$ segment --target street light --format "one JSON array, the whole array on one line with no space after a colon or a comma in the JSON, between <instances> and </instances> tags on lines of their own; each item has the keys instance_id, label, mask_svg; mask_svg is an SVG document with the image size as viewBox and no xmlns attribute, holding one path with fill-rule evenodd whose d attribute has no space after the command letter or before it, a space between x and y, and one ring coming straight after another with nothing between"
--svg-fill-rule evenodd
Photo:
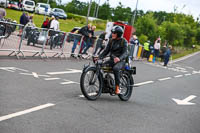
<instances>
[{"instance_id":1,"label":"street light","mask_svg":"<svg viewBox=\"0 0 200 133\"><path fill-rule=\"evenodd\" d=\"M90 0L88 11L86 20L86 24L88 24L88 19L90 12L92 1L93 0Z\"/></svg>"},{"instance_id":2,"label":"street light","mask_svg":"<svg viewBox=\"0 0 200 133\"><path fill-rule=\"evenodd\" d=\"M139 0L137 0L136 5L135 12L133 11L132 19L131 20L131 24L134 25L134 23L137 11L138 1Z\"/></svg>"}]
</instances>

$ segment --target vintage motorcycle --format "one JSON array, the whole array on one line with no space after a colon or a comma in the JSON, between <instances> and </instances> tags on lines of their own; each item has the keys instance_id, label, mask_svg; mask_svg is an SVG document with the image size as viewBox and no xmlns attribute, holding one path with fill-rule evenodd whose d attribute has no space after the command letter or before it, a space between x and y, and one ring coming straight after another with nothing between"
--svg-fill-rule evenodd
<instances>
[{"instance_id":1,"label":"vintage motorcycle","mask_svg":"<svg viewBox=\"0 0 200 133\"><path fill-rule=\"evenodd\" d=\"M112 68L105 64L105 60L98 60L94 59L97 57L92 57L94 65L88 65L84 66L81 76L80 81L80 87L83 94L88 100L95 100L103 93L108 93L112 96L115 96L115 82L113 73ZM120 72L120 85L121 93L117 96L123 101L128 101L132 94L134 83L133 75L136 74L136 67L130 67L125 66Z\"/></svg>"}]
</instances>

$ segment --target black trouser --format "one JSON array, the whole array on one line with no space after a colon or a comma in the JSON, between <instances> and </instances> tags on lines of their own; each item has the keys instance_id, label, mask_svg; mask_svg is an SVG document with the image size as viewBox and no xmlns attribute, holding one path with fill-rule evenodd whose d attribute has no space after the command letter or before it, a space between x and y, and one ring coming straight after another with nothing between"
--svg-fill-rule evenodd
<instances>
[{"instance_id":1,"label":"black trouser","mask_svg":"<svg viewBox=\"0 0 200 133\"><path fill-rule=\"evenodd\" d=\"M110 61L105 62L105 64L110 64L108 65L112 67L115 79L115 85L119 85L120 83L120 70L125 67L125 61L121 61L115 64L113 60L108 60Z\"/></svg>"},{"instance_id":2,"label":"black trouser","mask_svg":"<svg viewBox=\"0 0 200 133\"><path fill-rule=\"evenodd\" d=\"M99 38L97 41L96 47L94 53L93 52L94 56L100 47L101 48L97 55L99 55L101 52L105 47L103 44L103 39Z\"/></svg>"}]
</instances>

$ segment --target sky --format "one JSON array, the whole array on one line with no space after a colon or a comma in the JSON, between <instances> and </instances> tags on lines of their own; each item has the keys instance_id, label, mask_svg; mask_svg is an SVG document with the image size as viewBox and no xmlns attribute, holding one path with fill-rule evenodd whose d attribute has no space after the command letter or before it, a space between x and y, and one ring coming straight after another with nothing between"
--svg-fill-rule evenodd
<instances>
[{"instance_id":1,"label":"sky","mask_svg":"<svg viewBox=\"0 0 200 133\"><path fill-rule=\"evenodd\" d=\"M138 0L138 6L138 10L142 10L146 12L147 11L149 10L154 11L159 11L174 12L174 7L178 8L177 9L177 13L182 13L186 14L193 15L195 19L198 17L200 17L200 0ZM111 7L116 7L120 1L125 7L131 7L133 11L136 7L136 2L137 0L109 0ZM100 6L101 5L108 0L100 0ZM62 0L63 3L66 3L72 1L70 0ZM78 0L84 2L88 2L91 0ZM99 0L92 0L98 2Z\"/></svg>"}]
</instances>

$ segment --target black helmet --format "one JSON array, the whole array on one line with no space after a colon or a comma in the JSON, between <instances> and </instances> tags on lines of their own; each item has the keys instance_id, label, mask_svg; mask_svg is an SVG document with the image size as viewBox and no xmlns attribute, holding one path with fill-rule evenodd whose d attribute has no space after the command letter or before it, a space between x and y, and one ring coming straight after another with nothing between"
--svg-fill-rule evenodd
<instances>
[{"instance_id":1,"label":"black helmet","mask_svg":"<svg viewBox=\"0 0 200 133\"><path fill-rule=\"evenodd\" d=\"M118 26L114 26L111 31L113 33L117 33L117 37L122 37L122 35L124 31L122 27Z\"/></svg>"}]
</instances>

